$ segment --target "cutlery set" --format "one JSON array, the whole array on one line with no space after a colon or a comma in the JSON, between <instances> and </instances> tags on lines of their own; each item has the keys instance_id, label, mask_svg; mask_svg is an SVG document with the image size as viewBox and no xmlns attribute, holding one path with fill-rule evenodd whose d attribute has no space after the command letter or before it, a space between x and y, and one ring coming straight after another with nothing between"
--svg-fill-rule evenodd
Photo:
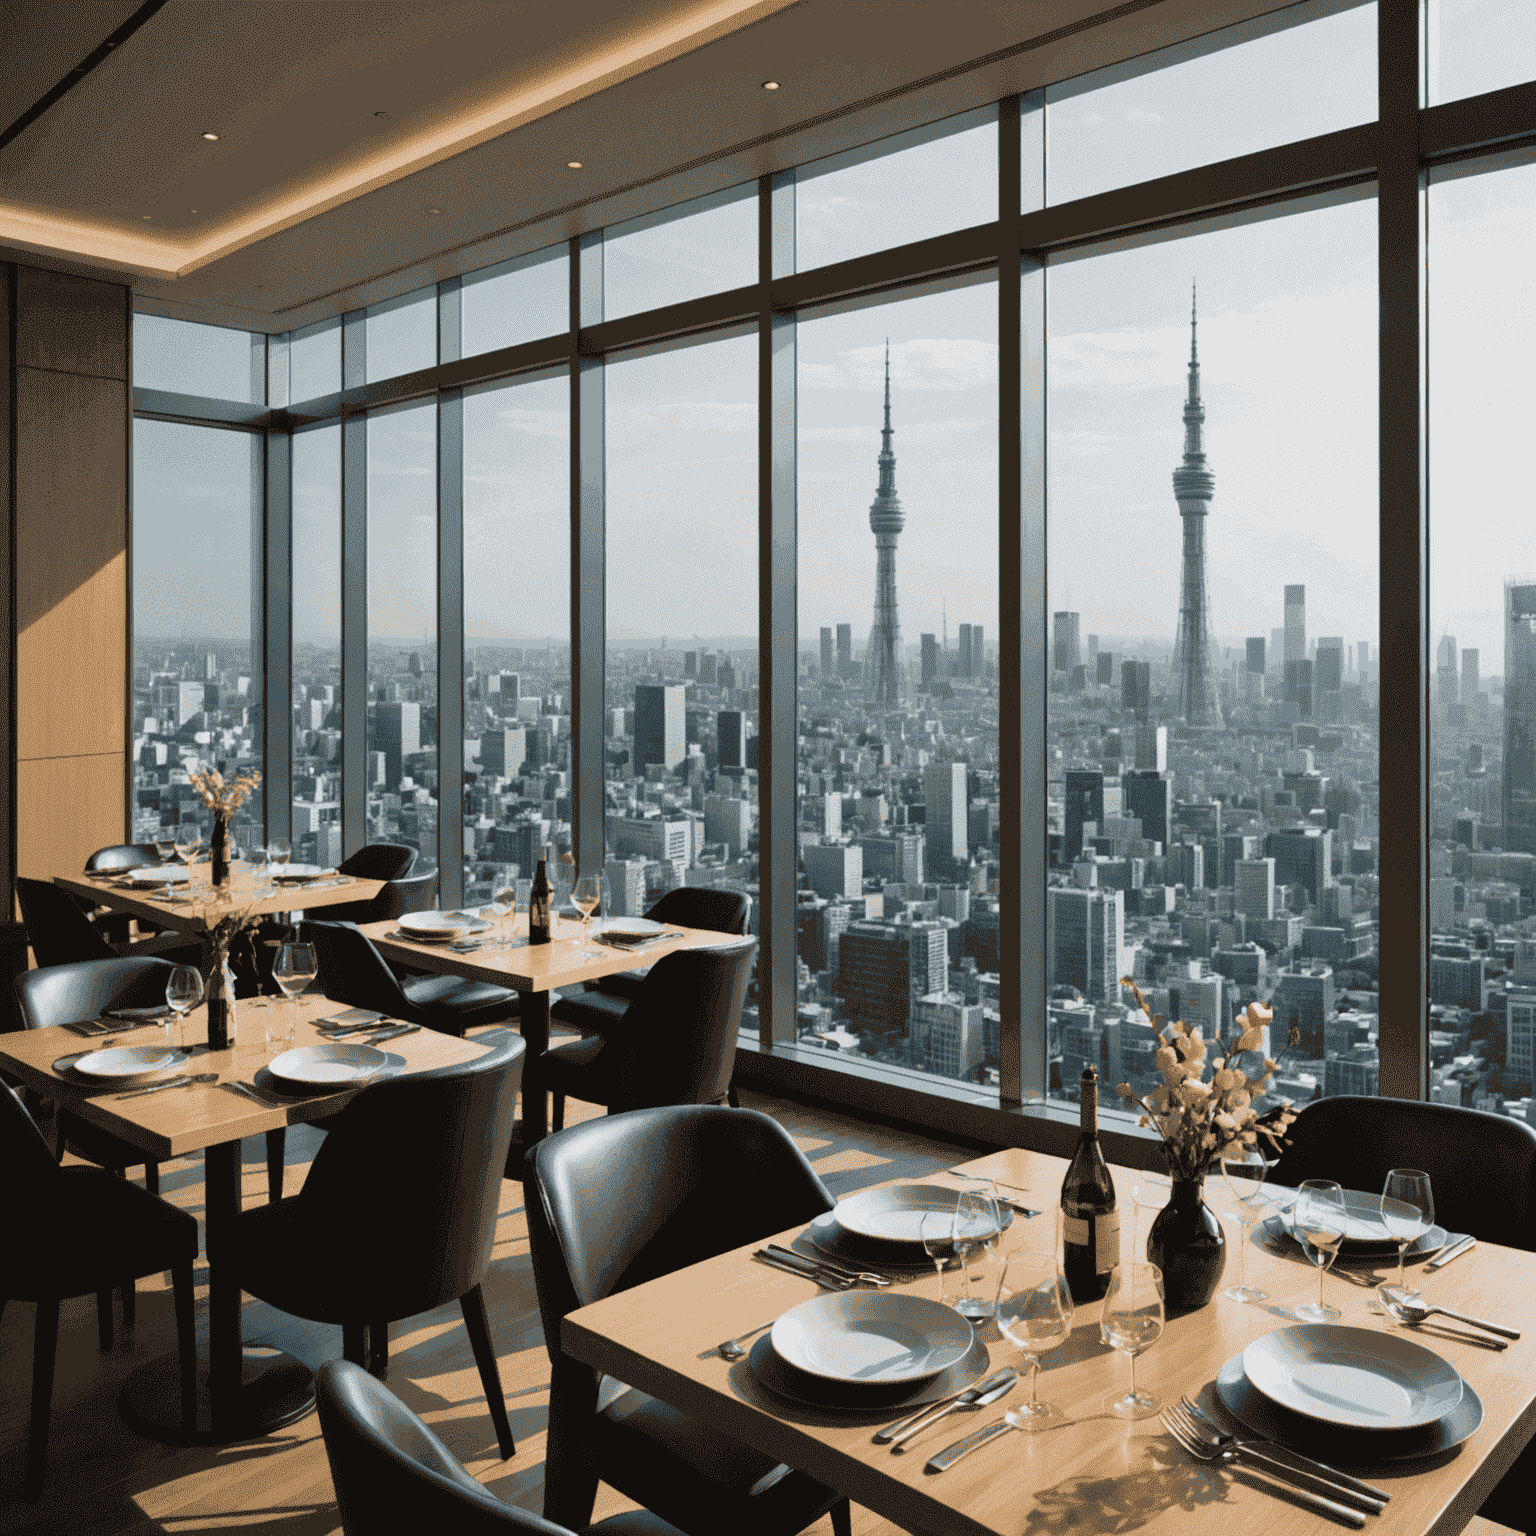
<instances>
[{"instance_id":1,"label":"cutlery set","mask_svg":"<svg viewBox=\"0 0 1536 1536\"><path fill-rule=\"evenodd\" d=\"M888 1287L893 1283L891 1277L869 1271L856 1271L822 1260L813 1260L792 1250L775 1244L754 1252L753 1257L784 1272L815 1280L825 1288L835 1290L848 1290L859 1284L866 1284L878 1288Z\"/></svg>"}]
</instances>

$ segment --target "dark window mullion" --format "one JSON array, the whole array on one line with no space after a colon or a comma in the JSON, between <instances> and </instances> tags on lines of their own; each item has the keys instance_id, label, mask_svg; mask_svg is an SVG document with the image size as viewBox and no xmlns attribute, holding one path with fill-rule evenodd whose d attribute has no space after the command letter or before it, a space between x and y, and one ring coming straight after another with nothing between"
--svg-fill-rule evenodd
<instances>
[{"instance_id":1,"label":"dark window mullion","mask_svg":"<svg viewBox=\"0 0 1536 1536\"><path fill-rule=\"evenodd\" d=\"M367 417L359 414L342 421L342 640L341 653L343 737L341 805L343 858L365 845L367 832L367 595ZM366 315L358 310L343 317L343 388L359 386L366 378Z\"/></svg>"}]
</instances>

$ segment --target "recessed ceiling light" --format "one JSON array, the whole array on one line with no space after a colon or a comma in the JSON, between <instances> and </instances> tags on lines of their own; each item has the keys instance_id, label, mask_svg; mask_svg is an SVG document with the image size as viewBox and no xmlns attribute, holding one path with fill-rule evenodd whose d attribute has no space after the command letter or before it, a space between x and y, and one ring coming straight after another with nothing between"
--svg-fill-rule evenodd
<instances>
[{"instance_id":1,"label":"recessed ceiling light","mask_svg":"<svg viewBox=\"0 0 1536 1536\"><path fill-rule=\"evenodd\" d=\"M153 216L146 214L142 216L142 221L150 221Z\"/></svg>"},{"instance_id":2,"label":"recessed ceiling light","mask_svg":"<svg viewBox=\"0 0 1536 1536\"><path fill-rule=\"evenodd\" d=\"M188 213L194 215L198 214L198 209L192 208L188 209Z\"/></svg>"},{"instance_id":3,"label":"recessed ceiling light","mask_svg":"<svg viewBox=\"0 0 1536 1536\"><path fill-rule=\"evenodd\" d=\"M220 135L213 132L205 132L201 135L203 139L210 142L215 142L219 140Z\"/></svg>"},{"instance_id":4,"label":"recessed ceiling light","mask_svg":"<svg viewBox=\"0 0 1536 1536\"><path fill-rule=\"evenodd\" d=\"M780 83L775 80L769 80L762 83L762 88L765 90L774 91L780 89Z\"/></svg>"},{"instance_id":5,"label":"recessed ceiling light","mask_svg":"<svg viewBox=\"0 0 1536 1536\"><path fill-rule=\"evenodd\" d=\"M442 209L434 207L427 210L430 215L441 215Z\"/></svg>"},{"instance_id":6,"label":"recessed ceiling light","mask_svg":"<svg viewBox=\"0 0 1536 1536\"><path fill-rule=\"evenodd\" d=\"M574 170L583 168L583 162L576 160L572 160L567 162L569 168Z\"/></svg>"}]
</instances>

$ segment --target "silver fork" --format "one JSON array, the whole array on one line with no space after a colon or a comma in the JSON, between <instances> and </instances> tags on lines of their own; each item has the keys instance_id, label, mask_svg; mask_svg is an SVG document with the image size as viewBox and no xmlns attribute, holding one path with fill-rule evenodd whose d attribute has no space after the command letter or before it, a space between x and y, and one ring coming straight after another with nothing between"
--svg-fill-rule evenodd
<instances>
[{"instance_id":1,"label":"silver fork","mask_svg":"<svg viewBox=\"0 0 1536 1536\"><path fill-rule=\"evenodd\" d=\"M775 1319L746 1330L717 1346L716 1353L726 1360L735 1361L744 1358L748 1352L742 1345L740 1341L751 1337L773 1326Z\"/></svg>"},{"instance_id":2,"label":"silver fork","mask_svg":"<svg viewBox=\"0 0 1536 1536\"><path fill-rule=\"evenodd\" d=\"M1177 1443L1198 1460L1207 1463L1231 1464L1241 1459L1238 1451L1215 1447L1197 1436L1189 1426L1188 1415L1175 1405L1167 1405L1159 1416L1165 1429ZM1302 1501L1359 1529L1365 1526L1365 1514L1360 1510L1334 1501L1295 1484L1287 1482L1287 1491ZM1286 1469L1290 1478L1305 1476L1294 1469ZM1265 1464L1273 1475L1279 1476L1275 1464Z\"/></svg>"},{"instance_id":3,"label":"silver fork","mask_svg":"<svg viewBox=\"0 0 1536 1536\"><path fill-rule=\"evenodd\" d=\"M1352 1493L1378 1507L1386 1504L1391 1497L1388 1492L1287 1447L1281 1447L1270 1441L1243 1439L1227 1432L1186 1394L1182 1399L1182 1407L1190 1419L1192 1428L1201 1438L1222 1449L1244 1450L1253 1455L1280 1461L1288 1470L1299 1471L1335 1485L1343 1492ZM1280 1457L1269 1457L1270 1451L1280 1451Z\"/></svg>"}]
</instances>

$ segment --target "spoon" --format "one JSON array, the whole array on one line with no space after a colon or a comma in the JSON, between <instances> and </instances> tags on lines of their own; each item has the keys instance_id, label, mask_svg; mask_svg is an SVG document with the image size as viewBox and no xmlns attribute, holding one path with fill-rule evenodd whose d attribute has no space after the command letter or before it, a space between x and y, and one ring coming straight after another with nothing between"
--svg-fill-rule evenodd
<instances>
[{"instance_id":1,"label":"spoon","mask_svg":"<svg viewBox=\"0 0 1536 1536\"><path fill-rule=\"evenodd\" d=\"M745 1357L748 1352L742 1345L740 1341L773 1326L773 1319L766 1323L758 1325L743 1332L717 1346L716 1352L723 1358L730 1361L736 1361Z\"/></svg>"},{"instance_id":2,"label":"spoon","mask_svg":"<svg viewBox=\"0 0 1536 1536\"><path fill-rule=\"evenodd\" d=\"M206 1084L218 1081L218 1073L201 1073L180 1076L123 1094L117 1095L118 1100L155 1093L169 1089L194 1084Z\"/></svg>"},{"instance_id":3,"label":"spoon","mask_svg":"<svg viewBox=\"0 0 1536 1536\"><path fill-rule=\"evenodd\" d=\"M1377 1290L1384 1307L1397 1321L1410 1325L1422 1324L1430 1316L1436 1314L1482 1329L1508 1340L1518 1340L1521 1336L1518 1331L1434 1304L1428 1304L1414 1297L1403 1288L1384 1283Z\"/></svg>"}]
</instances>

